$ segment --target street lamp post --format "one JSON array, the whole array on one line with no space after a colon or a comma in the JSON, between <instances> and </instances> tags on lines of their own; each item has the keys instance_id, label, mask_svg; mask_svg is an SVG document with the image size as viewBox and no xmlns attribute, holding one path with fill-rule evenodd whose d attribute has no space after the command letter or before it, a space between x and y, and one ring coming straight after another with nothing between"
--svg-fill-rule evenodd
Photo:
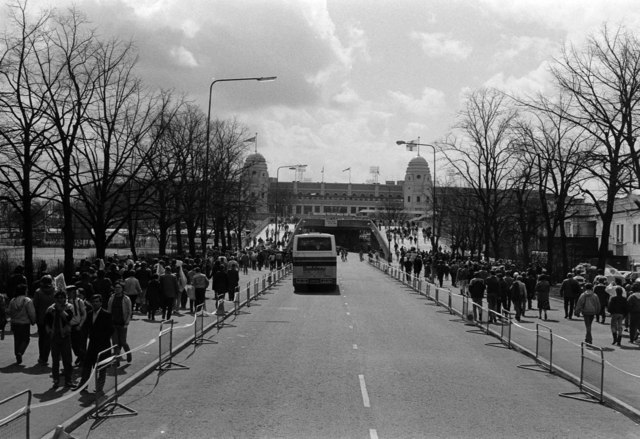
<instances>
[{"instance_id":1,"label":"street lamp post","mask_svg":"<svg viewBox=\"0 0 640 439\"><path fill-rule=\"evenodd\" d=\"M212 92L214 84L221 82L253 81L264 82L273 81L277 79L277 76L271 76L269 77L253 77L231 78L216 79L211 82L209 87L208 106L206 125L206 146L205 157L204 180L205 187L204 190L204 206L202 216L202 220L203 248L204 256L207 257L207 243L208 239L207 222L208 198L208 191L209 183L208 179L209 175L209 160L210 138L210 122L211 112Z\"/></svg>"},{"instance_id":2,"label":"street lamp post","mask_svg":"<svg viewBox=\"0 0 640 439\"><path fill-rule=\"evenodd\" d=\"M275 207L275 240L277 244L279 236L278 213L278 203L279 181L279 173L280 169L287 168L292 170L296 170L305 168L308 166L305 164L298 164L296 165L284 165L277 168L276 177L276 187L274 203Z\"/></svg>"},{"instance_id":3,"label":"street lamp post","mask_svg":"<svg viewBox=\"0 0 640 439\"><path fill-rule=\"evenodd\" d=\"M434 257L432 258L433 264L431 272L432 279L434 274L432 269L435 267L436 241L436 147L429 143L416 143L411 141L407 142L403 140L397 140L396 145L418 146L418 154L419 156L421 146L429 146L433 151L433 179L431 201L432 208L431 219L431 247Z\"/></svg>"}]
</instances>

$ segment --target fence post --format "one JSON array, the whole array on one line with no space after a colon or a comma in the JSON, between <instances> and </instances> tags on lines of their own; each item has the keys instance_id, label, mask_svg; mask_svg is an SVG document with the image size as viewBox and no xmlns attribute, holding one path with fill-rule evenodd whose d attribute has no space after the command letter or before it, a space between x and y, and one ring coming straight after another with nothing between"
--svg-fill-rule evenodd
<instances>
[{"instance_id":1,"label":"fence post","mask_svg":"<svg viewBox=\"0 0 640 439\"><path fill-rule=\"evenodd\" d=\"M174 321L172 319L163 321L161 323L159 334L159 360L157 368L160 371L183 369L187 369L189 367L173 362L173 331Z\"/></svg>"}]
</instances>

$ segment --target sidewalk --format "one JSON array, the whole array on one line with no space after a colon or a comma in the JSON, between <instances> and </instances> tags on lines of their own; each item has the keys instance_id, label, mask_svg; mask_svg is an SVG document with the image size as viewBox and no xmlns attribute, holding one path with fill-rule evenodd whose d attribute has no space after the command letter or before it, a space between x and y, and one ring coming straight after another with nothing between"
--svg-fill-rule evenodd
<instances>
[{"instance_id":1,"label":"sidewalk","mask_svg":"<svg viewBox=\"0 0 640 439\"><path fill-rule=\"evenodd\" d=\"M62 388L52 389L51 360L48 366L37 365L38 351L37 327L32 327L30 344L25 354L21 365L16 365L13 349L13 336L7 324L5 339L0 342L0 401L25 390L31 390L33 396L31 410L31 437L41 437L52 431L57 426L87 408L93 406L94 396ZM158 314L155 321L146 320L146 315L136 312L129 326L128 339L132 351L133 361L129 364L124 361L119 369L119 381L123 382L142 370L158 358L159 350L157 340L161 322ZM194 328L191 324L195 319L188 309L174 313L174 346L194 336ZM251 295L255 279L261 279L268 274L269 270L255 271L250 269L247 275L240 274L240 303L246 301L246 285L251 282ZM208 289L206 295L206 308L209 313L215 312L215 305L212 290ZM0 407L0 420L16 411L16 406L10 404L6 407ZM206 319L205 327L216 322L216 316L211 316ZM228 312L234 308L233 302L225 301L225 310ZM79 382L80 369L74 367L74 379ZM214 328L207 333L208 337L215 336L217 330ZM88 388L93 390L93 379ZM23 397L19 403L23 403L27 400Z\"/></svg>"},{"instance_id":2,"label":"sidewalk","mask_svg":"<svg viewBox=\"0 0 640 439\"><path fill-rule=\"evenodd\" d=\"M585 327L583 318L564 319L563 299L555 295L550 298L551 309L548 313L548 320L539 319L535 299L533 303L533 310L527 310L519 323L513 320L511 331L511 340L514 349L518 350L528 356L535 358L536 350L536 330L540 331L540 348L544 362L548 364L549 356L547 352L551 352L553 372L579 385L581 375L581 344L585 338ZM593 345L602 348L604 359L604 377L602 385L604 402L635 420L640 422L640 343L629 343L629 333L625 331L620 347L612 345L613 340L610 328L610 318L607 314L606 324L594 322L592 326ZM590 384L594 382L593 377L599 374L599 352L595 350L585 350L585 383ZM452 292L454 310L462 309L462 297L458 288L452 286L447 280L443 285L443 290ZM486 299L483 303L483 321L475 324L486 329L487 311ZM501 326L492 323L489 327L494 334L500 334ZM523 359L523 365L535 361ZM420 294L425 294L426 285ZM440 301L446 295L442 292Z\"/></svg>"}]
</instances>

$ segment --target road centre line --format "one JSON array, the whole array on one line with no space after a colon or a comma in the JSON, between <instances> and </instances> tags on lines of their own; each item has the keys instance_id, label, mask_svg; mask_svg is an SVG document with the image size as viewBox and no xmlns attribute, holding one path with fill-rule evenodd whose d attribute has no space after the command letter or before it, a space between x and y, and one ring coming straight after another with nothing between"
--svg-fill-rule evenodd
<instances>
[{"instance_id":1,"label":"road centre line","mask_svg":"<svg viewBox=\"0 0 640 439\"><path fill-rule=\"evenodd\" d=\"M377 431L374 429L370 429L369 431L370 435L370 439L378 439Z\"/></svg>"},{"instance_id":2,"label":"road centre line","mask_svg":"<svg viewBox=\"0 0 640 439\"><path fill-rule=\"evenodd\" d=\"M369 396L368 395L365 382L364 375L360 374L359 376L359 380L360 384L362 397L364 406L365 408L369 408L370 406Z\"/></svg>"},{"instance_id":3,"label":"road centre line","mask_svg":"<svg viewBox=\"0 0 640 439\"><path fill-rule=\"evenodd\" d=\"M353 349L355 350L359 349L358 348L357 344L353 344Z\"/></svg>"}]
</instances>

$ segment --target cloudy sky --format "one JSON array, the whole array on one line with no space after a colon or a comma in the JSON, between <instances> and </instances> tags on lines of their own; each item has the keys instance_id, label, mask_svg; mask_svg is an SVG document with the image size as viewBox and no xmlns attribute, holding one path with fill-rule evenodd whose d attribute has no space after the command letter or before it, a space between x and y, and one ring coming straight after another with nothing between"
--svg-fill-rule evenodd
<instances>
[{"instance_id":1,"label":"cloudy sky","mask_svg":"<svg viewBox=\"0 0 640 439\"><path fill-rule=\"evenodd\" d=\"M212 117L237 119L246 125L250 133L258 133L258 151L265 156L272 177L279 166L299 163L309 165L303 177L318 182L323 176L326 182L348 182L351 167L351 182L358 183L371 179L370 167L379 167L379 181L403 179L407 163L415 154L395 145L396 140L420 138L423 143L435 142L452 129L467 92L483 86L494 86L526 93L549 90L547 64L565 43L582 44L586 36L598 32L604 23L640 28L640 4L635 0L201 0L75 0L74 4L86 14L100 33L134 40L139 52L138 72L150 87L172 88L188 96L206 112L210 81L225 78L277 76L276 82L231 82L214 84ZM60 9L72 4L69 0L29 0L29 10L51 5ZM281 170L280 180L292 180L292 171ZM444 174L444 162L438 162L439 176ZM431 166L431 152L422 151Z\"/></svg>"}]
</instances>

